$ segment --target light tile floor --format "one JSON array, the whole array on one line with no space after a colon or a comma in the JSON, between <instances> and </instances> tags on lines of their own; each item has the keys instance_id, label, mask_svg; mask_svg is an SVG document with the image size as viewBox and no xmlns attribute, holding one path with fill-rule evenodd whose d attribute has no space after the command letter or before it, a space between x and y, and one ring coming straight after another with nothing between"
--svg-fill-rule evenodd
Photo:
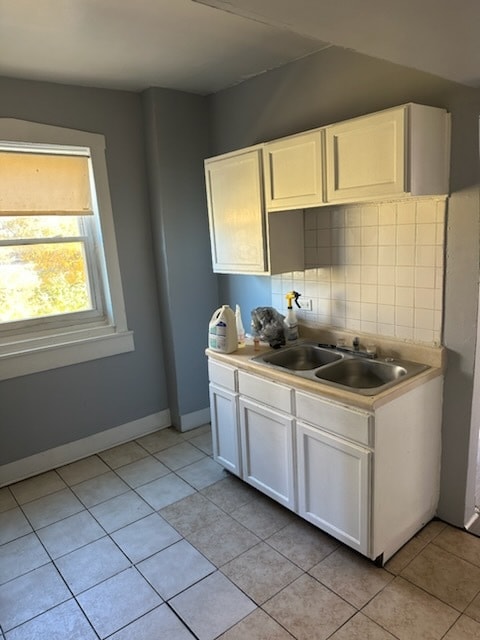
<instances>
[{"instance_id":1,"label":"light tile floor","mask_svg":"<svg viewBox=\"0 0 480 640\"><path fill-rule=\"evenodd\" d=\"M427 525L381 569L227 473L211 459L211 432L208 425L182 435L169 428L0 490L0 640L209 640L357 640L471 640L480 638L480 539L436 520Z\"/></svg>"}]
</instances>

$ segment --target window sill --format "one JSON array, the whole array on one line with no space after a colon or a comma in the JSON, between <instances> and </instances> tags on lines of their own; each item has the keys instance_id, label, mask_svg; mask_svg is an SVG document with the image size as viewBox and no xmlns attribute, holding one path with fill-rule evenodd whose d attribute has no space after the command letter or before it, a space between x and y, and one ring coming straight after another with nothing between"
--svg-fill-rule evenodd
<instances>
[{"instance_id":1,"label":"window sill","mask_svg":"<svg viewBox=\"0 0 480 640\"><path fill-rule=\"evenodd\" d=\"M0 381L21 376L40 372L133 351L134 347L133 331L123 331L104 335L88 336L82 335L75 338L72 334L68 334L68 342L44 345L28 349L21 349L19 343L16 350L0 355Z\"/></svg>"}]
</instances>

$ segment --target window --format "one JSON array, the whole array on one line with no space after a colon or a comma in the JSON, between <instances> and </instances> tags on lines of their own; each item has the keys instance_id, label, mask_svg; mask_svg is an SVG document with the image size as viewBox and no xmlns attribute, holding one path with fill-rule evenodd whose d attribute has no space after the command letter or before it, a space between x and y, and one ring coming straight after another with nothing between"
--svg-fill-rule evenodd
<instances>
[{"instance_id":1,"label":"window","mask_svg":"<svg viewBox=\"0 0 480 640\"><path fill-rule=\"evenodd\" d=\"M127 329L113 227L102 136L15 120L0 119L0 379L96 358L133 349L133 336Z\"/></svg>"}]
</instances>

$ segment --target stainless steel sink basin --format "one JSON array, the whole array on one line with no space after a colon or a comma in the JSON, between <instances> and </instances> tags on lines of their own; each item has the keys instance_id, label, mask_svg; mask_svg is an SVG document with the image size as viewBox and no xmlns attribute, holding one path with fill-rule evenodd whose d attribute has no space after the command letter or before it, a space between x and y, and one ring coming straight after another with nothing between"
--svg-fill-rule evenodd
<instances>
[{"instance_id":1,"label":"stainless steel sink basin","mask_svg":"<svg viewBox=\"0 0 480 640\"><path fill-rule=\"evenodd\" d=\"M428 366L413 362L389 359L370 359L351 352L338 351L332 348L305 343L262 354L251 360L268 367L280 368L294 375L331 386L368 396L377 394L427 369Z\"/></svg>"},{"instance_id":2,"label":"stainless steel sink basin","mask_svg":"<svg viewBox=\"0 0 480 640\"><path fill-rule=\"evenodd\" d=\"M283 349L254 358L254 360L261 361L265 363L295 371L308 371L319 367L342 359L342 355L336 352L315 345L301 344Z\"/></svg>"},{"instance_id":3,"label":"stainless steel sink basin","mask_svg":"<svg viewBox=\"0 0 480 640\"><path fill-rule=\"evenodd\" d=\"M374 360L369 360L361 358L349 358L329 367L322 369L318 369L315 373L316 377L349 387L358 389L375 388L382 386L393 381L399 380L407 374L407 369L397 364Z\"/></svg>"}]
</instances>

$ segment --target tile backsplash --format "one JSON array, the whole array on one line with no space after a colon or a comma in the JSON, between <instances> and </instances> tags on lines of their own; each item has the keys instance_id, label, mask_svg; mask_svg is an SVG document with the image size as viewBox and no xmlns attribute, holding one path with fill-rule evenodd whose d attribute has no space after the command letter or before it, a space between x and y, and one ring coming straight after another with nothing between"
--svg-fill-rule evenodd
<instances>
[{"instance_id":1,"label":"tile backsplash","mask_svg":"<svg viewBox=\"0 0 480 640\"><path fill-rule=\"evenodd\" d=\"M272 277L272 305L284 314L286 310L285 293L293 289L300 292L303 299L312 299L312 311L297 310L300 321L311 326L326 326L395 338L406 341L436 345L441 345L442 327L444 261L444 234L447 199L422 198L363 205L345 205L305 210L305 271L282 274Z\"/></svg>"}]
</instances>

